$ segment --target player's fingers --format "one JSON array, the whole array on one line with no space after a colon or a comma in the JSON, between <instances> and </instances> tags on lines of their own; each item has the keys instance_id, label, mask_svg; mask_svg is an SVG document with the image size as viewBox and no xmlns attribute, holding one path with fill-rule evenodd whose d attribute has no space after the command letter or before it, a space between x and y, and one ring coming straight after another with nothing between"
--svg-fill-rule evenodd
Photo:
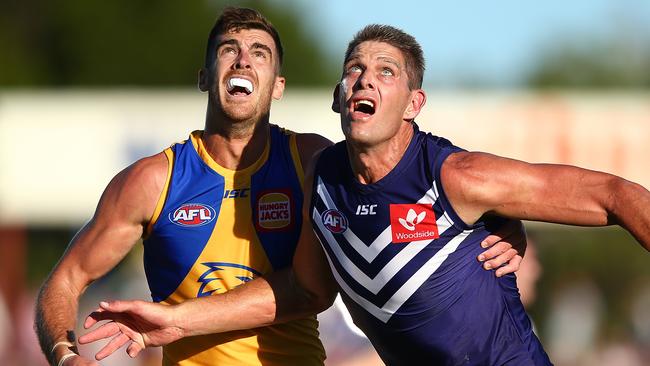
<instances>
[{"instance_id":1,"label":"player's fingers","mask_svg":"<svg viewBox=\"0 0 650 366\"><path fill-rule=\"evenodd\" d=\"M97 309L88 315L85 320L83 325L85 329L87 329L91 327L99 321L101 320L102 314L104 310L100 308L97 308Z\"/></svg>"},{"instance_id":2,"label":"player's fingers","mask_svg":"<svg viewBox=\"0 0 650 366\"><path fill-rule=\"evenodd\" d=\"M110 355L125 344L131 340L127 335L121 333L115 337L98 352L95 356L96 360L101 360Z\"/></svg>"},{"instance_id":3,"label":"player's fingers","mask_svg":"<svg viewBox=\"0 0 650 366\"><path fill-rule=\"evenodd\" d=\"M495 271L495 275L498 277L511 273L515 272L520 269L519 268L523 258L519 255L516 255L505 265L499 268Z\"/></svg>"},{"instance_id":4,"label":"player's fingers","mask_svg":"<svg viewBox=\"0 0 650 366\"><path fill-rule=\"evenodd\" d=\"M515 249L508 249L494 258L489 260L484 263L484 268L489 270L490 269L496 269L508 262L518 254Z\"/></svg>"},{"instance_id":5,"label":"player's fingers","mask_svg":"<svg viewBox=\"0 0 650 366\"><path fill-rule=\"evenodd\" d=\"M489 235L480 243L483 248L487 248L501 241L509 241L511 236L519 231L522 226L520 222L515 220L508 220L505 224L500 227L497 231Z\"/></svg>"},{"instance_id":6,"label":"player's fingers","mask_svg":"<svg viewBox=\"0 0 650 366\"><path fill-rule=\"evenodd\" d=\"M132 342L127 349L127 353L131 358L135 358L143 349L144 347L138 343L134 342Z\"/></svg>"},{"instance_id":7,"label":"player's fingers","mask_svg":"<svg viewBox=\"0 0 650 366\"><path fill-rule=\"evenodd\" d=\"M480 254L477 259L482 262L492 259L502 254L511 248L510 243L500 242L495 244L491 247Z\"/></svg>"},{"instance_id":8,"label":"player's fingers","mask_svg":"<svg viewBox=\"0 0 650 366\"><path fill-rule=\"evenodd\" d=\"M501 241L503 238L502 236L494 234L489 234L481 243L481 247L484 248L488 248Z\"/></svg>"},{"instance_id":9,"label":"player's fingers","mask_svg":"<svg viewBox=\"0 0 650 366\"><path fill-rule=\"evenodd\" d=\"M111 337L121 332L119 326L114 322L110 322L105 324L79 337L78 340L80 344L85 344L93 342L99 340Z\"/></svg>"}]
</instances>

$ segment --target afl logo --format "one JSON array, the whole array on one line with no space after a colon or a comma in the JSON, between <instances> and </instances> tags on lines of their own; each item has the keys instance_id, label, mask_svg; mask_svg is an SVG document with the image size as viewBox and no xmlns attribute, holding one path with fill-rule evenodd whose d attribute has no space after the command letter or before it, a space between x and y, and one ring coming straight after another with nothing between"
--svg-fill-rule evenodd
<instances>
[{"instance_id":1,"label":"afl logo","mask_svg":"<svg viewBox=\"0 0 650 366\"><path fill-rule=\"evenodd\" d=\"M348 227L348 221L346 217L342 213L337 210L330 209L322 213L321 218L323 224L327 229L333 233L337 234L342 233L346 231Z\"/></svg>"},{"instance_id":2,"label":"afl logo","mask_svg":"<svg viewBox=\"0 0 650 366\"><path fill-rule=\"evenodd\" d=\"M195 203L188 203L181 206L169 214L169 220L173 223L180 226L200 226L205 225L212 221L216 217L216 213L214 209L207 205Z\"/></svg>"}]
</instances>

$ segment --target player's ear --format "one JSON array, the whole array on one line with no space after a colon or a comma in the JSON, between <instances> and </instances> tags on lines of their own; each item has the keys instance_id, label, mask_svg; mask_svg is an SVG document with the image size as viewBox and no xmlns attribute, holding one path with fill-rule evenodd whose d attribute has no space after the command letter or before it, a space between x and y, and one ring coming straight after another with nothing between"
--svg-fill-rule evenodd
<instances>
[{"instance_id":1,"label":"player's ear","mask_svg":"<svg viewBox=\"0 0 650 366\"><path fill-rule=\"evenodd\" d=\"M332 105L331 107L334 112L339 113L340 113L340 82L336 84L336 85L333 92L333 100Z\"/></svg>"},{"instance_id":2,"label":"player's ear","mask_svg":"<svg viewBox=\"0 0 650 366\"><path fill-rule=\"evenodd\" d=\"M426 95L423 89L416 89L411 92L411 98L404 113L403 118L405 120L413 120L420 112L422 108L426 102Z\"/></svg>"},{"instance_id":3,"label":"player's ear","mask_svg":"<svg viewBox=\"0 0 650 366\"><path fill-rule=\"evenodd\" d=\"M273 88L273 93L272 95L275 100L278 100L282 98L284 89L285 89L285 78L281 76L276 76Z\"/></svg>"},{"instance_id":4,"label":"player's ear","mask_svg":"<svg viewBox=\"0 0 650 366\"><path fill-rule=\"evenodd\" d=\"M198 79L198 86L200 91L205 92L209 90L209 78L208 71L206 68L202 68L199 70Z\"/></svg>"}]
</instances>

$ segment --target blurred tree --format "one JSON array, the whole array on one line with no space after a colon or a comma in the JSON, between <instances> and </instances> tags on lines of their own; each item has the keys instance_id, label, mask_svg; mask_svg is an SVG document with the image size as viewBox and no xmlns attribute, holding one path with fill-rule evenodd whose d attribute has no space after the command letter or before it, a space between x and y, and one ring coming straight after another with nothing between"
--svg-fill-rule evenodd
<instances>
[{"instance_id":1,"label":"blurred tree","mask_svg":"<svg viewBox=\"0 0 650 366\"><path fill-rule=\"evenodd\" d=\"M0 86L60 87L77 86L189 86L195 84L198 70L202 65L208 33L221 9L228 4L255 8L270 19L280 32L285 50L285 66L283 70L290 86L322 84L333 79L334 69L317 42L305 31L297 9L260 1L192 1L180 3L173 0L143 0L139 1L119 0L104 2L80 2L73 0L46 1L42 0L21 1L5 0L0 15Z\"/></svg>"},{"instance_id":2,"label":"blurred tree","mask_svg":"<svg viewBox=\"0 0 650 366\"><path fill-rule=\"evenodd\" d=\"M619 29L598 40L594 36L570 37L554 37L541 52L528 78L528 85L539 88L650 88L650 39L645 32L630 29L624 30Z\"/></svg>"}]
</instances>

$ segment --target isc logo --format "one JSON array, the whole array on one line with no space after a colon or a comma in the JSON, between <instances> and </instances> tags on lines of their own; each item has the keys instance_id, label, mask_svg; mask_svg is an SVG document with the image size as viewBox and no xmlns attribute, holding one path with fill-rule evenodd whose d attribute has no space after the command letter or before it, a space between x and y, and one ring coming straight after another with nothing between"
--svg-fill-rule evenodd
<instances>
[{"instance_id":1,"label":"isc logo","mask_svg":"<svg viewBox=\"0 0 650 366\"><path fill-rule=\"evenodd\" d=\"M210 222L215 218L216 214L215 210L210 206L202 204L189 203L182 205L174 211L169 214L169 220L173 223L182 226L201 226Z\"/></svg>"},{"instance_id":2,"label":"isc logo","mask_svg":"<svg viewBox=\"0 0 650 366\"><path fill-rule=\"evenodd\" d=\"M225 190L224 193L223 197L224 199L233 198L239 198L248 197L248 192L251 190L248 188L245 188L241 189Z\"/></svg>"},{"instance_id":3,"label":"isc logo","mask_svg":"<svg viewBox=\"0 0 650 366\"><path fill-rule=\"evenodd\" d=\"M346 231L348 227L348 221L346 217L342 213L338 211L333 209L329 209L321 214L321 219L324 226L330 231L334 233L342 233Z\"/></svg>"},{"instance_id":4,"label":"isc logo","mask_svg":"<svg viewBox=\"0 0 650 366\"><path fill-rule=\"evenodd\" d=\"M376 215L376 209L378 205L376 204L363 204L357 206L356 215Z\"/></svg>"}]
</instances>

